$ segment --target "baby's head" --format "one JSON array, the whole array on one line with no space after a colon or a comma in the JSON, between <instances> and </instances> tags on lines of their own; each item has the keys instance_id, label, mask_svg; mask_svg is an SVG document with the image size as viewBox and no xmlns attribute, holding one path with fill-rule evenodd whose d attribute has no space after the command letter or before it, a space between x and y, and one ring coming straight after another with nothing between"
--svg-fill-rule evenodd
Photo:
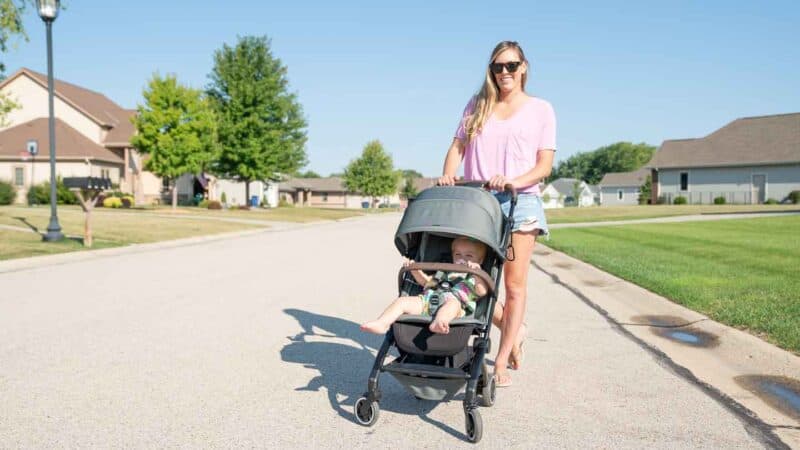
<instances>
[{"instance_id":1,"label":"baby's head","mask_svg":"<svg viewBox=\"0 0 800 450\"><path fill-rule=\"evenodd\" d=\"M473 262L481 265L486 255L487 249L486 245L476 240L464 237L458 237L453 240L451 250L453 262L459 264L466 264L466 262Z\"/></svg>"}]
</instances>

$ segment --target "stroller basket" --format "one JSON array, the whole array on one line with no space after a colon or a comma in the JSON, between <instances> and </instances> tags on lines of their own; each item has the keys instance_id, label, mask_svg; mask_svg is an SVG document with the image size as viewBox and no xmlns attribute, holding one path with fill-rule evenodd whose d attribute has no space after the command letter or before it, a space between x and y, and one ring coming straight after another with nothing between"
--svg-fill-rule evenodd
<instances>
[{"instance_id":1,"label":"stroller basket","mask_svg":"<svg viewBox=\"0 0 800 450\"><path fill-rule=\"evenodd\" d=\"M428 328L431 317L406 315L401 317L392 327L397 346L404 352L412 354L421 354L433 356L451 356L461 351L468 343L469 338L473 335L475 328L482 326L483 322L474 318L456 319L450 323L450 334L440 334L432 333Z\"/></svg>"}]
</instances>

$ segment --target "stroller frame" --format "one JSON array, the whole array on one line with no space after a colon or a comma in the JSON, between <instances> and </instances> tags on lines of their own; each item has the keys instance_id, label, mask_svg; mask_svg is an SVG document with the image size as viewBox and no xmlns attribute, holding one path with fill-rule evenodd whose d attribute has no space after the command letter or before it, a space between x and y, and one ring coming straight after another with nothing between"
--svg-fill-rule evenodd
<instances>
[{"instance_id":1,"label":"stroller frame","mask_svg":"<svg viewBox=\"0 0 800 450\"><path fill-rule=\"evenodd\" d=\"M517 193L509 183L504 190L512 195L508 217L504 217L500 242L488 251L482 269L488 268L490 273L461 265L433 262L415 263L401 269L398 275L398 288L400 295L409 295L422 289L409 273L413 270L433 271L438 270L468 272L484 280L488 288L487 294L480 301L476 317L455 319L450 323L450 334L444 335L433 334L426 329L433 317L404 315L399 318L388 331L378 352L368 378L367 390L356 402L354 408L356 421L365 426L373 426L378 420L382 395L379 383L380 372L389 372L419 399L439 400L453 397L466 384L463 405L467 440L474 443L479 442L484 431L479 406L491 407L496 399L496 380L489 373L485 358L491 350L490 330L498 295L497 291L502 275L502 265L508 258L513 227L513 214L517 201ZM433 236L441 240L451 239L456 233L436 233L422 231L416 254L406 255L415 257L422 256L426 262L431 258L425 254L428 240ZM401 355L386 365L385 360L393 346ZM487 183L473 181L457 185L483 189ZM500 245L505 252L499 255Z\"/></svg>"}]
</instances>

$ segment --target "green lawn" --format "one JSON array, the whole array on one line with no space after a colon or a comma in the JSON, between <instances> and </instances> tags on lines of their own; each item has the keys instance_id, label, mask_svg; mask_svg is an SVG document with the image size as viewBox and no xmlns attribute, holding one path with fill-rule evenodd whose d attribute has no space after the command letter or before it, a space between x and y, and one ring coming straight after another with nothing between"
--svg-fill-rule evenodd
<instances>
[{"instance_id":1,"label":"green lawn","mask_svg":"<svg viewBox=\"0 0 800 450\"><path fill-rule=\"evenodd\" d=\"M548 222L552 224L564 223L611 221L686 215L747 212L800 211L800 205L636 205L632 206L574 207L545 210Z\"/></svg>"},{"instance_id":2,"label":"green lawn","mask_svg":"<svg viewBox=\"0 0 800 450\"><path fill-rule=\"evenodd\" d=\"M200 215L209 217L251 219L255 220L297 222L301 223L325 220L335 220L363 215L369 210L298 207L284 207L265 209L256 208L249 210L210 210L206 208L190 207L179 207L174 210L170 207L161 206L156 208L151 208L128 210L162 214ZM375 209L381 212L387 211L387 209ZM115 210L122 212L126 210Z\"/></svg>"},{"instance_id":3,"label":"green lawn","mask_svg":"<svg viewBox=\"0 0 800 450\"><path fill-rule=\"evenodd\" d=\"M164 218L145 213L117 213L102 210L93 214L92 222L94 242L94 248L99 248L176 239L256 228L260 227L256 225L209 220ZM42 242L39 234L0 228L0 260L7 259L78 250L83 248L79 241L67 241L55 244ZM46 207L5 207L0 207L0 225L8 225L45 232L49 221L50 210ZM62 230L66 235L83 236L84 213L76 206L59 207L58 214Z\"/></svg>"},{"instance_id":4,"label":"green lawn","mask_svg":"<svg viewBox=\"0 0 800 450\"><path fill-rule=\"evenodd\" d=\"M662 224L650 224L553 230L551 240L545 244L655 292L723 323L749 331L791 351L800 352L800 231L800 216Z\"/></svg>"}]
</instances>

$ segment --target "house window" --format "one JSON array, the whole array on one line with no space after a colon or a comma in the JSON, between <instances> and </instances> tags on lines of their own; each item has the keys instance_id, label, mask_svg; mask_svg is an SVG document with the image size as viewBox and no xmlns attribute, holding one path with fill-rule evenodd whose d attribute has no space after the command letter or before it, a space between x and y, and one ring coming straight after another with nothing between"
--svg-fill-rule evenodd
<instances>
[{"instance_id":1,"label":"house window","mask_svg":"<svg viewBox=\"0 0 800 450\"><path fill-rule=\"evenodd\" d=\"M683 191L688 191L688 172L681 172L680 175L680 190Z\"/></svg>"},{"instance_id":2,"label":"house window","mask_svg":"<svg viewBox=\"0 0 800 450\"><path fill-rule=\"evenodd\" d=\"M110 178L110 173L109 169L101 169L101 178Z\"/></svg>"},{"instance_id":3,"label":"house window","mask_svg":"<svg viewBox=\"0 0 800 450\"><path fill-rule=\"evenodd\" d=\"M24 186L24 168L20 167L16 167L15 169L14 167L14 184L19 187Z\"/></svg>"},{"instance_id":4,"label":"house window","mask_svg":"<svg viewBox=\"0 0 800 450\"><path fill-rule=\"evenodd\" d=\"M617 191L617 196L618 200L623 200L623 189L622 191L621 189Z\"/></svg>"},{"instance_id":5,"label":"house window","mask_svg":"<svg viewBox=\"0 0 800 450\"><path fill-rule=\"evenodd\" d=\"M165 177L163 178L162 179L162 187L167 189L170 188L170 179L166 177Z\"/></svg>"},{"instance_id":6,"label":"house window","mask_svg":"<svg viewBox=\"0 0 800 450\"><path fill-rule=\"evenodd\" d=\"M322 201L324 202L328 202L328 194L327 192L322 194Z\"/></svg>"}]
</instances>

